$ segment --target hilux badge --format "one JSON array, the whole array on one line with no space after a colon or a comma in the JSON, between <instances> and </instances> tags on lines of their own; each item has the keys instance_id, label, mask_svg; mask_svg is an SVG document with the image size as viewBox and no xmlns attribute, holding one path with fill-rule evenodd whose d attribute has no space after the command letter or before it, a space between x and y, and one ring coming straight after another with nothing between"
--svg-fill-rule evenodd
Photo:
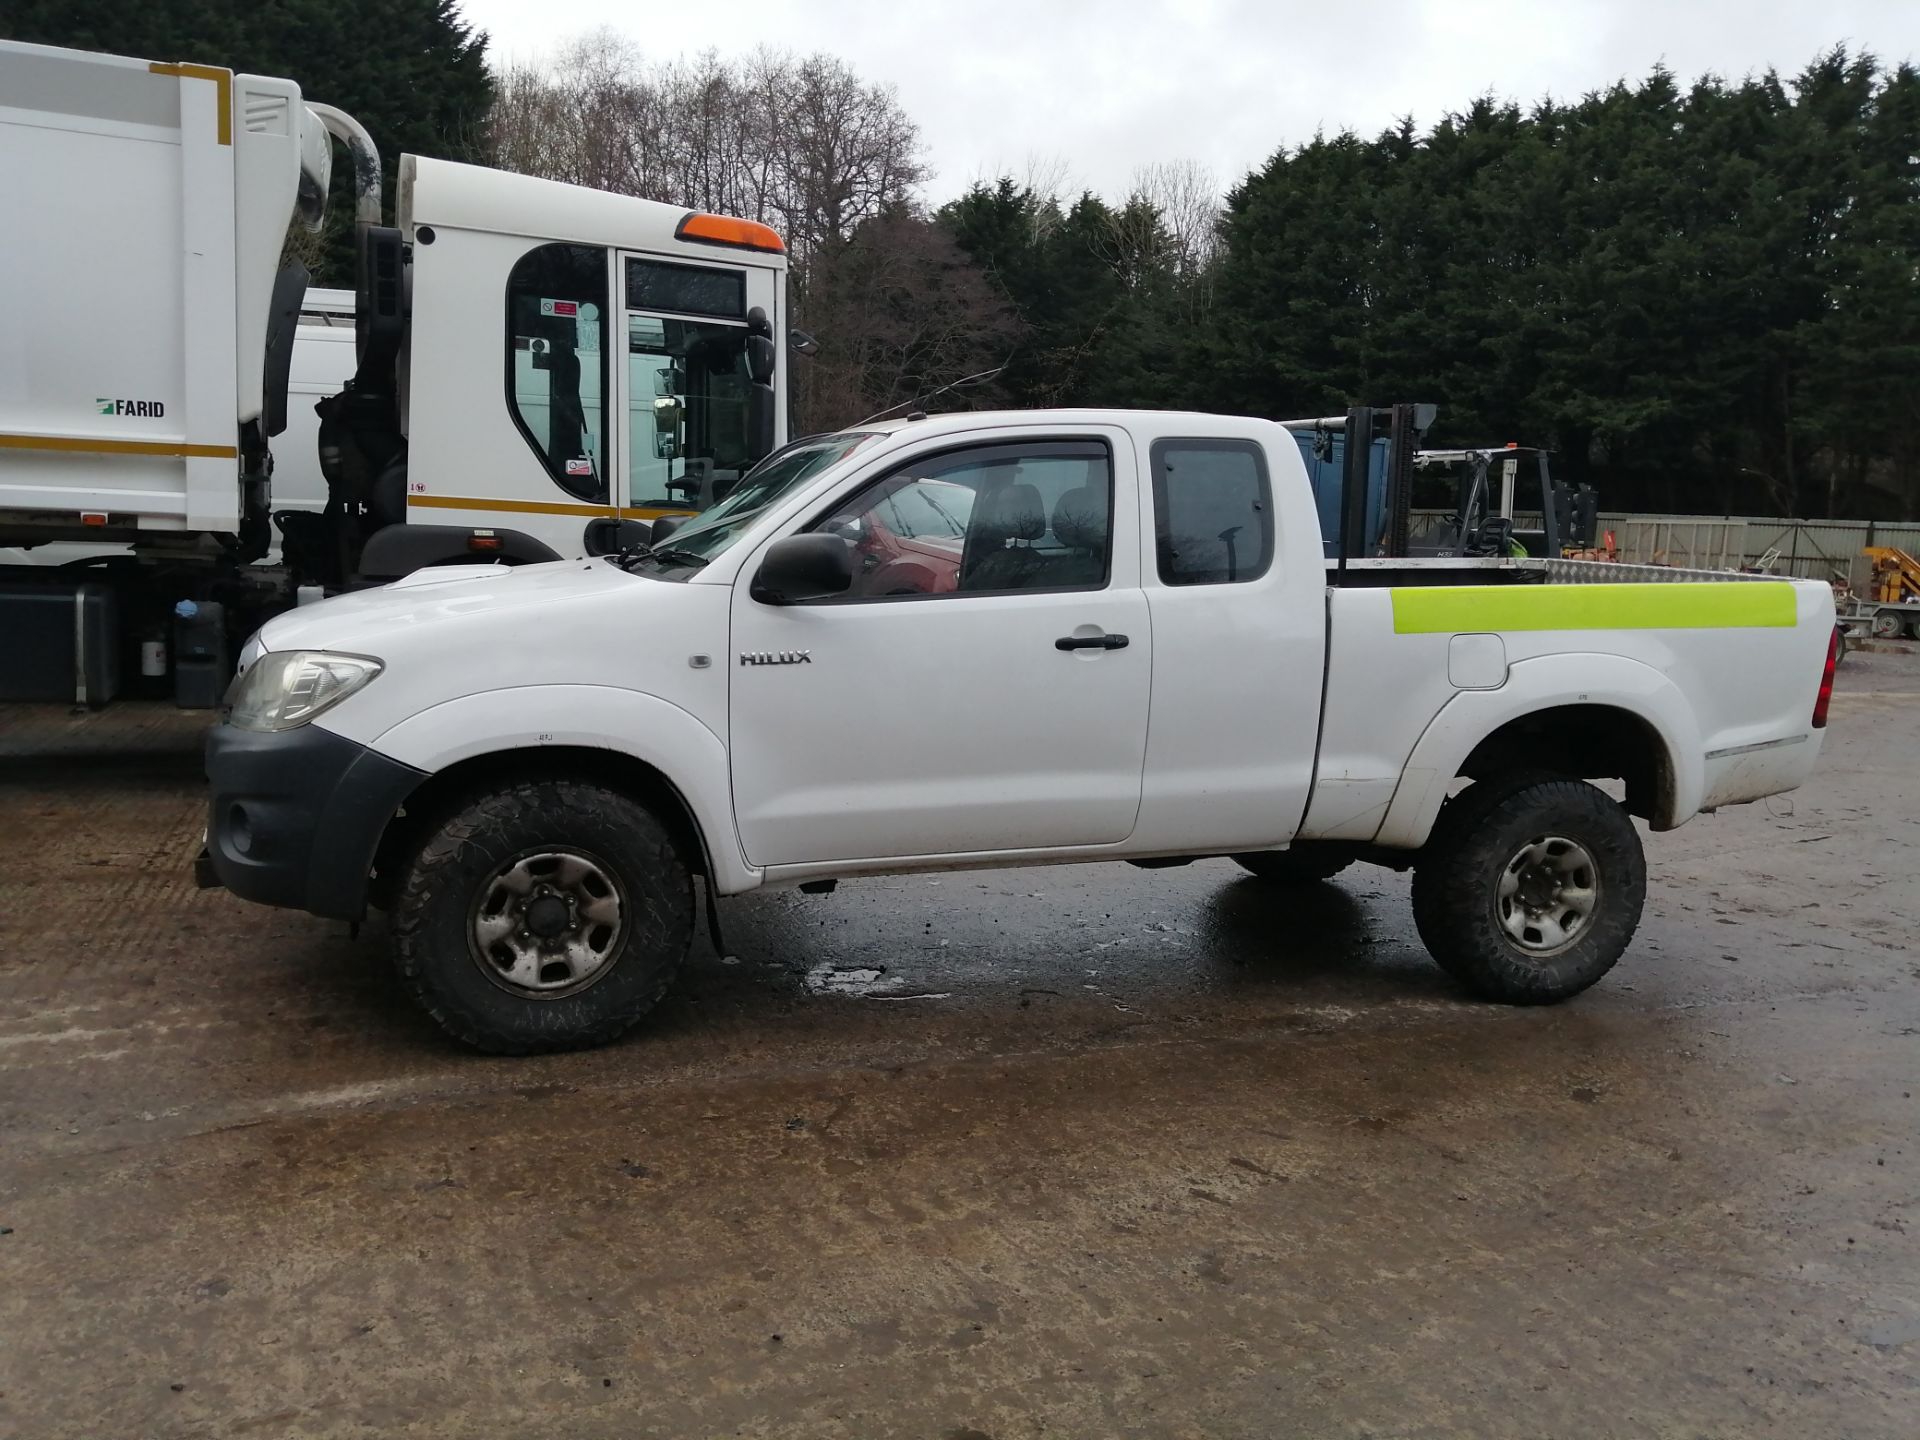
<instances>
[{"instance_id":1,"label":"hilux badge","mask_svg":"<svg viewBox=\"0 0 1920 1440\"><path fill-rule=\"evenodd\" d=\"M783 665L811 663L810 651L806 650L772 652L741 652L739 659L741 665Z\"/></svg>"}]
</instances>

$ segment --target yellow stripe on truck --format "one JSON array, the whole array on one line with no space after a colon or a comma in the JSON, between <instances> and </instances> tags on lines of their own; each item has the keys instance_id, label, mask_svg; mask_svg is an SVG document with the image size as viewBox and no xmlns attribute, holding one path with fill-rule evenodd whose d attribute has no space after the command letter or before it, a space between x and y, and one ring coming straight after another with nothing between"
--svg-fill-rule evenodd
<instances>
[{"instance_id":1,"label":"yellow stripe on truck","mask_svg":"<svg viewBox=\"0 0 1920 1440\"><path fill-rule=\"evenodd\" d=\"M414 494L407 497L407 504L414 508L437 508L498 513L556 515L601 518L652 519L668 515L690 515L697 513L683 507L665 506L615 507L608 504L590 504Z\"/></svg>"},{"instance_id":2,"label":"yellow stripe on truck","mask_svg":"<svg viewBox=\"0 0 1920 1440\"><path fill-rule=\"evenodd\" d=\"M232 142L232 109L231 96L232 72L223 68L191 63L151 62L149 68L150 73L211 81L217 86L217 141L219 145L230 146Z\"/></svg>"},{"instance_id":3,"label":"yellow stripe on truck","mask_svg":"<svg viewBox=\"0 0 1920 1440\"><path fill-rule=\"evenodd\" d=\"M171 441L126 440L100 437L79 437L32 434L0 433L0 449L20 449L78 453L226 459L237 459L238 453L236 447Z\"/></svg>"},{"instance_id":4,"label":"yellow stripe on truck","mask_svg":"<svg viewBox=\"0 0 1920 1440\"><path fill-rule=\"evenodd\" d=\"M1785 582L1697 582L1396 588L1391 591L1395 634L1630 629L1791 628L1797 623L1797 603L1792 585Z\"/></svg>"}]
</instances>

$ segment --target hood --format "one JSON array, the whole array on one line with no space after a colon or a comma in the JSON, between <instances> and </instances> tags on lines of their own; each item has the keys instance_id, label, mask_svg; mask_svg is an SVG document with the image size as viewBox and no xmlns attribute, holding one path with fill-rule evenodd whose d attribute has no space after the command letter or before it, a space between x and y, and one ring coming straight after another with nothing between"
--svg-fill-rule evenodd
<instances>
[{"instance_id":1,"label":"hood","mask_svg":"<svg viewBox=\"0 0 1920 1440\"><path fill-rule=\"evenodd\" d=\"M423 627L450 620L471 620L494 612L568 603L651 583L625 574L605 560L569 560L529 566L457 566L422 570L386 586L331 597L276 617L259 631L259 644L267 650L315 649L382 654L382 645L411 636Z\"/></svg>"},{"instance_id":2,"label":"hood","mask_svg":"<svg viewBox=\"0 0 1920 1440\"><path fill-rule=\"evenodd\" d=\"M727 669L711 660L726 649L731 586L667 581L626 574L604 560L571 560L524 567L468 567L424 572L379 589L351 593L297 609L265 625L256 642L270 650L323 649L378 658L385 667L376 679L321 715L315 723L362 744L374 744L391 728L465 696L522 689L589 686L637 691L685 709L717 733L724 728Z\"/></svg>"}]
</instances>

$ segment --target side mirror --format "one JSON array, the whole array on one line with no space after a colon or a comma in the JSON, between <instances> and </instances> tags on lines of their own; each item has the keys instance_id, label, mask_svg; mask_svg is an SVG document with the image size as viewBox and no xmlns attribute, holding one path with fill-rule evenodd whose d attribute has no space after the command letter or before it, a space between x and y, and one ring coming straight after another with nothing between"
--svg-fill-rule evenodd
<instances>
[{"instance_id":1,"label":"side mirror","mask_svg":"<svg viewBox=\"0 0 1920 1440\"><path fill-rule=\"evenodd\" d=\"M766 383L772 381L776 363L776 353L772 340L764 336L750 335L745 340L745 354L749 379L757 383Z\"/></svg>"},{"instance_id":2,"label":"side mirror","mask_svg":"<svg viewBox=\"0 0 1920 1440\"><path fill-rule=\"evenodd\" d=\"M789 347L794 353L804 356L814 356L820 351L820 345L817 339L806 331L795 328L789 330Z\"/></svg>"},{"instance_id":3,"label":"side mirror","mask_svg":"<svg viewBox=\"0 0 1920 1440\"><path fill-rule=\"evenodd\" d=\"M611 517L600 517L588 522L583 540L585 553L590 556L606 555L637 548L651 543L651 527L644 521Z\"/></svg>"},{"instance_id":4,"label":"side mirror","mask_svg":"<svg viewBox=\"0 0 1920 1440\"><path fill-rule=\"evenodd\" d=\"M652 522L650 543L655 546L659 545L685 524L689 517L684 515L671 515L661 517Z\"/></svg>"},{"instance_id":5,"label":"side mirror","mask_svg":"<svg viewBox=\"0 0 1920 1440\"><path fill-rule=\"evenodd\" d=\"M748 390L746 410L746 421L748 456L750 462L757 462L776 450L776 395L771 385L756 382Z\"/></svg>"},{"instance_id":6,"label":"side mirror","mask_svg":"<svg viewBox=\"0 0 1920 1440\"><path fill-rule=\"evenodd\" d=\"M749 588L752 598L764 604L785 605L829 598L847 593L854 580L853 548L837 535L815 533L786 537L770 546Z\"/></svg>"}]
</instances>

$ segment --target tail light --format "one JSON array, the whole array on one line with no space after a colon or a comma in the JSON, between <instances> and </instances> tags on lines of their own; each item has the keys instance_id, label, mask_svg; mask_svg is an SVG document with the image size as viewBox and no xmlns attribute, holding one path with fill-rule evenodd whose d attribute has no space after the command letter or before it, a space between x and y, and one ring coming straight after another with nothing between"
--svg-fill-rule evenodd
<instances>
[{"instance_id":1,"label":"tail light","mask_svg":"<svg viewBox=\"0 0 1920 1440\"><path fill-rule=\"evenodd\" d=\"M1811 721L1811 727L1816 730L1825 728L1828 721L1828 712L1833 691L1835 672L1839 654L1840 635L1837 626L1830 639L1826 660Z\"/></svg>"}]
</instances>

